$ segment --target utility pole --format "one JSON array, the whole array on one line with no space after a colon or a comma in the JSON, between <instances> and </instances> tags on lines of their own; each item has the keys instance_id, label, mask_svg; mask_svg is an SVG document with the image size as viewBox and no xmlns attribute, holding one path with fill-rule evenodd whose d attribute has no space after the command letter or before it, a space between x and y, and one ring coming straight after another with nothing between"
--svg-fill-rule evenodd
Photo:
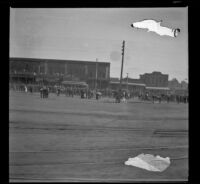
<instances>
[{"instance_id":1,"label":"utility pole","mask_svg":"<svg viewBox=\"0 0 200 184\"><path fill-rule=\"evenodd\" d=\"M95 91L97 91L97 86L98 72L98 59L96 57L96 68L95 81Z\"/></svg>"},{"instance_id":2,"label":"utility pole","mask_svg":"<svg viewBox=\"0 0 200 184\"><path fill-rule=\"evenodd\" d=\"M123 71L124 57L124 51L125 45L125 41L123 41L122 48L122 60L121 69L120 82L120 89L121 91L122 81Z\"/></svg>"},{"instance_id":3,"label":"utility pole","mask_svg":"<svg viewBox=\"0 0 200 184\"><path fill-rule=\"evenodd\" d=\"M128 72L127 74L127 93L128 91Z\"/></svg>"}]
</instances>

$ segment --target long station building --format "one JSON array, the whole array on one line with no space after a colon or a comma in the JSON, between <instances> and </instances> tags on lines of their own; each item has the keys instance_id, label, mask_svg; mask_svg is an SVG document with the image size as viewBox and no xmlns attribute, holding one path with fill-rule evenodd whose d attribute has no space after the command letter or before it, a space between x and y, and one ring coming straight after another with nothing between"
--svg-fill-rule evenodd
<instances>
[{"instance_id":1,"label":"long station building","mask_svg":"<svg viewBox=\"0 0 200 184\"><path fill-rule=\"evenodd\" d=\"M47 59L26 58L22 58L10 57L10 83L35 84L48 84L52 85L57 84L61 84L65 81L65 84L85 84L91 89L97 88L98 89L108 89L115 90L119 89L120 85L120 80L117 78L110 78L110 62L83 61L77 60L69 60ZM141 74L139 79L123 78L121 85L122 89L138 93L148 92L152 94L167 94L170 90L168 83L168 74L163 74L160 72L154 72L150 73Z\"/></svg>"},{"instance_id":2,"label":"long station building","mask_svg":"<svg viewBox=\"0 0 200 184\"><path fill-rule=\"evenodd\" d=\"M69 60L47 59L23 58L18 58L10 57L10 82L34 83L41 81L49 82L54 83L52 82L67 81L73 81L86 82L90 88L95 88L95 83L99 89L104 89L109 86L110 74L110 63L108 62L83 61L77 60Z\"/></svg>"}]
</instances>

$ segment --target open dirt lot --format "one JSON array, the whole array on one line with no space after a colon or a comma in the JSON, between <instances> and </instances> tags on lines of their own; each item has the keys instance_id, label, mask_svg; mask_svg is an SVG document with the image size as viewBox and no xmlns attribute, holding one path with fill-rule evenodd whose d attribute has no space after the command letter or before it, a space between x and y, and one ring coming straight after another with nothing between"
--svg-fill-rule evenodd
<instances>
[{"instance_id":1,"label":"open dirt lot","mask_svg":"<svg viewBox=\"0 0 200 184\"><path fill-rule=\"evenodd\" d=\"M29 94L17 92L10 92L9 107L9 168L11 181L41 181L45 180L54 181L130 181L153 180L188 180L188 104L164 103L158 104L134 102L117 104L105 99L97 101L93 99L88 100L77 97L72 98L63 96L58 97L54 94L50 94L49 99L41 99L39 94ZM130 157L134 157L141 153L159 155L163 157L170 157L171 161L171 165L162 173L152 172L131 166L127 166L123 163Z\"/></svg>"}]
</instances>

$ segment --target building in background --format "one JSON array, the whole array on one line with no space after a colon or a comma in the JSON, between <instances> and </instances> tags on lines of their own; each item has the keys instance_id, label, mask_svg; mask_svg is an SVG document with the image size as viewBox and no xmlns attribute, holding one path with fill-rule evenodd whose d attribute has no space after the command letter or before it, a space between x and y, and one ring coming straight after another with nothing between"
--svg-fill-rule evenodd
<instances>
[{"instance_id":1,"label":"building in background","mask_svg":"<svg viewBox=\"0 0 200 184\"><path fill-rule=\"evenodd\" d=\"M90 88L94 88L97 81L97 88L101 89L105 89L109 86L110 72L110 63L106 62L98 62L88 61L66 60L46 59L24 58L10 58L10 82L18 82L27 84L32 83L37 83L44 82L48 84L55 84L60 83L64 81L75 81L86 82ZM97 75L95 74L97 70Z\"/></svg>"},{"instance_id":2,"label":"building in background","mask_svg":"<svg viewBox=\"0 0 200 184\"><path fill-rule=\"evenodd\" d=\"M147 87L168 87L168 74L163 74L160 72L154 72L150 73L146 73L142 75L140 75L140 80L144 83L145 83Z\"/></svg>"},{"instance_id":3,"label":"building in background","mask_svg":"<svg viewBox=\"0 0 200 184\"><path fill-rule=\"evenodd\" d=\"M164 94L168 94L170 90L168 86L168 74L163 74L160 72L155 71L151 73L147 73L140 75L140 79L146 86L146 92L150 93L151 94L157 95Z\"/></svg>"},{"instance_id":4,"label":"building in background","mask_svg":"<svg viewBox=\"0 0 200 184\"><path fill-rule=\"evenodd\" d=\"M174 79L168 81L168 85L172 94L179 95L187 95L188 97L188 83L186 81L182 81L180 84L179 82L176 78L172 78Z\"/></svg>"},{"instance_id":5,"label":"building in background","mask_svg":"<svg viewBox=\"0 0 200 184\"><path fill-rule=\"evenodd\" d=\"M172 78L174 79L168 81L168 86L171 90L172 89L180 88L180 84L178 80L176 78Z\"/></svg>"},{"instance_id":6,"label":"building in background","mask_svg":"<svg viewBox=\"0 0 200 184\"><path fill-rule=\"evenodd\" d=\"M187 90L188 90L188 83L185 81L181 81L181 88Z\"/></svg>"},{"instance_id":7,"label":"building in background","mask_svg":"<svg viewBox=\"0 0 200 184\"><path fill-rule=\"evenodd\" d=\"M122 79L122 90L123 90L130 91L128 92L135 94L133 95L138 95L144 92L145 90L146 85L139 79L136 79L128 78L127 77ZM113 90L118 90L120 87L120 80L117 78L110 78L110 89Z\"/></svg>"}]
</instances>

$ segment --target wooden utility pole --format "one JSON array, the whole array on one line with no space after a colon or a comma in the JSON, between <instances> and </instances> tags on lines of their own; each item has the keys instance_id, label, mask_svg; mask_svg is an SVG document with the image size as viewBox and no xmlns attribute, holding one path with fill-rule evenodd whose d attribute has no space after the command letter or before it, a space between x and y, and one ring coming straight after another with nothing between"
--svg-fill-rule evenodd
<instances>
[{"instance_id":1,"label":"wooden utility pole","mask_svg":"<svg viewBox=\"0 0 200 184\"><path fill-rule=\"evenodd\" d=\"M128 91L128 72L127 74L127 93Z\"/></svg>"},{"instance_id":2,"label":"wooden utility pole","mask_svg":"<svg viewBox=\"0 0 200 184\"><path fill-rule=\"evenodd\" d=\"M96 68L95 81L95 91L97 91L97 87L98 73L98 62L97 64L98 60L96 57Z\"/></svg>"},{"instance_id":3,"label":"wooden utility pole","mask_svg":"<svg viewBox=\"0 0 200 184\"><path fill-rule=\"evenodd\" d=\"M122 48L122 60L121 69L120 82L120 91L121 89L122 83L123 71L124 57L125 41L123 41Z\"/></svg>"}]
</instances>

